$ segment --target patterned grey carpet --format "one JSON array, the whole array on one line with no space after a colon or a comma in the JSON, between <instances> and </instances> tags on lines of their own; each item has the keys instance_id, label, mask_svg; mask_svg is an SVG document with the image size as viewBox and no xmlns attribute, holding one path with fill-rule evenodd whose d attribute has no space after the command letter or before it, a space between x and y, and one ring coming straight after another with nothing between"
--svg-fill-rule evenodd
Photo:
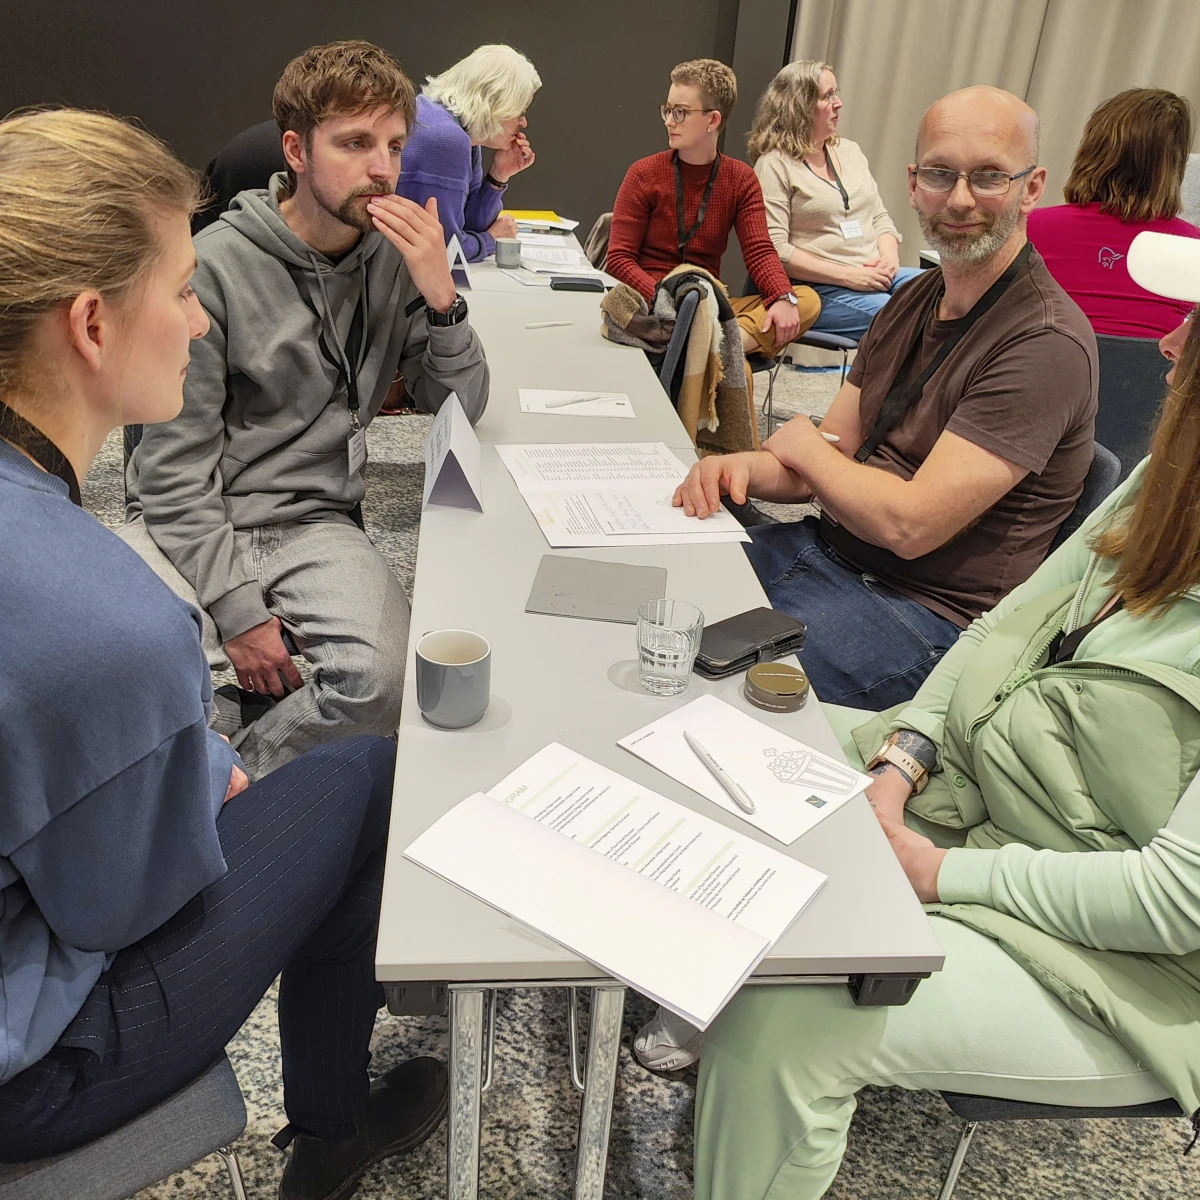
<instances>
[{"instance_id":1,"label":"patterned grey carpet","mask_svg":"<svg viewBox=\"0 0 1200 1200\"><path fill-rule=\"evenodd\" d=\"M1125 1200L1172 1200L1200 1196L1200 1160L1181 1158L1187 1126L1181 1121L1024 1123L984 1128L977 1134L955 1196L962 1200L1121 1198ZM502 992L499 1000L495 1083L484 1102L480 1194L485 1200L561 1200L571 1194L579 1097L570 1084L565 992ZM632 994L627 1002L625 1043L618 1074L606 1194L611 1200L683 1200L690 1197L694 1071L670 1079L648 1075L629 1055L632 1033L650 1014L651 1004ZM868 1088L862 1094L843 1169L829 1194L832 1200L893 1200L936 1197L960 1124L935 1095ZM425 417L379 419L371 428L366 515L370 534L410 593L417 538ZM228 1050L248 1105L249 1127L236 1145L252 1200L275 1197L284 1158L268 1142L284 1122L273 993L267 995ZM409 1158L378 1167L363 1180L358 1196L365 1200L432 1200L445 1195L445 1128ZM374 1040L375 1064L381 1069L415 1053L447 1054L446 1022L435 1018L394 1018L381 1013ZM139 1200L207 1200L230 1195L221 1163L214 1157L140 1194ZM781 413L823 412L837 388L838 375L782 369L775 394ZM84 485L85 503L109 525L121 521L120 443L111 437Z\"/></svg>"}]
</instances>

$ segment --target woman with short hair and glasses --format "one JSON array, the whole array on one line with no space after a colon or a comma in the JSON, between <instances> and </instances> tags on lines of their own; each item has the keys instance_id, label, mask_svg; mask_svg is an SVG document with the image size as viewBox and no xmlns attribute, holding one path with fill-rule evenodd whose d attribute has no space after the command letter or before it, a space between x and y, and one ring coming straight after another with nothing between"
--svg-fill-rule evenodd
<instances>
[{"instance_id":1,"label":"woman with short hair and glasses","mask_svg":"<svg viewBox=\"0 0 1200 1200\"><path fill-rule=\"evenodd\" d=\"M863 152L856 143L839 137L838 126L842 104L832 66L816 60L799 60L781 69L759 101L748 143L748 154L762 187L771 239L790 278L811 285L821 299L822 311L812 329L859 339L898 286L917 274L917 269L900 267L898 253L899 234L882 201Z\"/></svg>"},{"instance_id":2,"label":"woman with short hair and glasses","mask_svg":"<svg viewBox=\"0 0 1200 1200\"><path fill-rule=\"evenodd\" d=\"M1150 293L1132 281L1126 266L1129 246L1138 233L1147 231L1199 238L1200 229L1181 219L1181 187L1193 135L1191 106L1185 97L1157 88L1131 88L1101 103L1089 117L1063 192L1067 204L1036 209L1028 218L1027 232L1054 277L1083 310L1097 334L1158 339L1176 327L1187 311L1187 304Z\"/></svg>"},{"instance_id":3,"label":"woman with short hair and glasses","mask_svg":"<svg viewBox=\"0 0 1200 1200\"><path fill-rule=\"evenodd\" d=\"M456 235L468 261L479 261L495 253L495 238L517 236L514 218L501 215L504 194L512 177L532 165L536 157L524 132L527 122L525 114L542 80L527 57L505 44L481 46L440 74L429 78L417 101L416 120L402 153L397 193L423 206L434 197L447 242ZM487 172L483 169L482 148L494 150Z\"/></svg>"}]
</instances>

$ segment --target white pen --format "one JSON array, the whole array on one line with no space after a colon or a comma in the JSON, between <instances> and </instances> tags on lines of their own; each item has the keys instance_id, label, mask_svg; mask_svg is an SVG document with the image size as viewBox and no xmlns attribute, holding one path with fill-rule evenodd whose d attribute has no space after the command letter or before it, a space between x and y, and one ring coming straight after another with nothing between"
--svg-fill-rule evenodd
<instances>
[{"instance_id":1,"label":"white pen","mask_svg":"<svg viewBox=\"0 0 1200 1200\"><path fill-rule=\"evenodd\" d=\"M558 327L564 327L573 325L572 321L546 321L542 322L537 322L527 323L525 327L528 329L538 329Z\"/></svg>"},{"instance_id":2,"label":"white pen","mask_svg":"<svg viewBox=\"0 0 1200 1200\"><path fill-rule=\"evenodd\" d=\"M822 436L828 443L839 443L840 439L839 435L831 434L832 433L822 432Z\"/></svg>"},{"instance_id":3,"label":"white pen","mask_svg":"<svg viewBox=\"0 0 1200 1200\"><path fill-rule=\"evenodd\" d=\"M756 810L754 803L742 787L734 781L692 734L685 730L683 735L689 746L700 760L738 807L748 814L753 814Z\"/></svg>"},{"instance_id":4,"label":"white pen","mask_svg":"<svg viewBox=\"0 0 1200 1200\"><path fill-rule=\"evenodd\" d=\"M554 400L546 402L545 409L553 409L567 406L606 398L606 394L598 393L592 393L588 394L581 394L571 398Z\"/></svg>"}]
</instances>

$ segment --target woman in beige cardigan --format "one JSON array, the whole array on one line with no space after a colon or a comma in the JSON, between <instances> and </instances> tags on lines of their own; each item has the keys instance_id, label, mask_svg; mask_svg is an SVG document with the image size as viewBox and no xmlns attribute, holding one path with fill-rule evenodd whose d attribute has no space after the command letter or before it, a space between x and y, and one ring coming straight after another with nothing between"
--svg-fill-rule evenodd
<instances>
[{"instance_id":1,"label":"woman in beige cardigan","mask_svg":"<svg viewBox=\"0 0 1200 1200\"><path fill-rule=\"evenodd\" d=\"M899 266L898 247L900 237L883 204L866 159L857 143L838 137L841 101L832 67L819 61L801 60L782 68L759 101L747 148L764 193L770 237L790 278L811 285L821 298L822 312L811 329L859 338L896 288L918 272Z\"/></svg>"}]
</instances>

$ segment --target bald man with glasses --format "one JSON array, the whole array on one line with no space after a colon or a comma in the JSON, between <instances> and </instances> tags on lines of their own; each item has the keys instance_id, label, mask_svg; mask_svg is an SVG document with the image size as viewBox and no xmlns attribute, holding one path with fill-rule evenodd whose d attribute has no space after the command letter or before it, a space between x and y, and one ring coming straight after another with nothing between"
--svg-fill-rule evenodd
<instances>
[{"instance_id":1,"label":"bald man with glasses","mask_svg":"<svg viewBox=\"0 0 1200 1200\"><path fill-rule=\"evenodd\" d=\"M1088 320L1052 277L1026 236L1026 219L1044 194L1046 170L1038 165L1037 114L1014 95L992 87L971 87L938 100L923 116L908 180L909 198L929 245L940 252L942 269L924 272L896 295L869 326L852 369L818 430L805 415L786 423L758 452L705 458L693 468L674 500L699 519L715 511L721 498L820 503L821 517L753 528L747 552L774 607L805 620L809 628L802 660L822 700L878 710L909 698L965 627L1033 572L1081 492L1092 458L1097 386L1097 346Z\"/></svg>"}]
</instances>

